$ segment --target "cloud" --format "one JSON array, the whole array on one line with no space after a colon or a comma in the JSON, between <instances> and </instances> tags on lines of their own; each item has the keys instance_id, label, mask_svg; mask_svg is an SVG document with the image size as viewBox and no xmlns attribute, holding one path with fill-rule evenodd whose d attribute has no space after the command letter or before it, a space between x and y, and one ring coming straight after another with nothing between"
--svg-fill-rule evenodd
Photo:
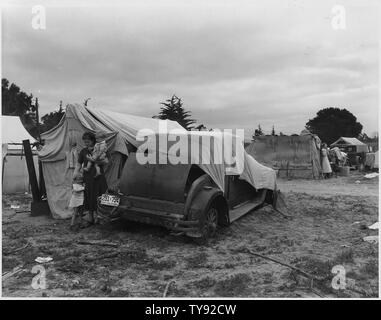
<instances>
[{"instance_id":1,"label":"cloud","mask_svg":"<svg viewBox=\"0 0 381 320\"><path fill-rule=\"evenodd\" d=\"M149 117L159 112L159 103L174 93L183 98L185 105L199 122L211 127L229 128L236 127L248 129L248 136L259 123L268 133L273 125L285 133L301 132L306 122L322 107L331 106L345 107L355 114L363 124L366 132L376 131L378 127L378 61L378 40L377 15L373 7L346 5L348 30L334 31L330 24L332 1L325 1L317 7L308 2L286 1L258 5L246 2L236 4L232 1L205 3L197 1L181 2L164 1L160 2L132 2L127 5L109 6L102 2L98 5L83 2L69 6L47 5L47 29L39 32L31 28L31 7L9 5L3 12L3 76L16 83L25 91L38 96L43 113L57 108L59 101L80 102L91 96L90 105Z\"/></svg>"}]
</instances>

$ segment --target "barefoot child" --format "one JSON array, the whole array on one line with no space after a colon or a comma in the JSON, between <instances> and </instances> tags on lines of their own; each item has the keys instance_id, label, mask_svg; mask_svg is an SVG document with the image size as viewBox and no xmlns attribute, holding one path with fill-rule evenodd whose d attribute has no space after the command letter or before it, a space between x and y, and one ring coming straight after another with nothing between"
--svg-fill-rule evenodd
<instances>
[{"instance_id":1,"label":"barefoot child","mask_svg":"<svg viewBox=\"0 0 381 320\"><path fill-rule=\"evenodd\" d=\"M95 144L93 151L91 156L88 156L89 160L86 167L84 169L85 171L89 171L91 167L93 162L96 170L96 174L95 177L97 177L101 175L101 171L100 167L97 163L98 161L100 162L107 163L108 161L106 151L107 153L107 146L105 141L101 141L101 142Z\"/></svg>"},{"instance_id":2,"label":"barefoot child","mask_svg":"<svg viewBox=\"0 0 381 320\"><path fill-rule=\"evenodd\" d=\"M84 190L83 177L80 173L73 179L72 190L72 194L69 205L69 208L73 208L74 212L71 220L70 229L73 229L80 227L82 223L83 208L84 198ZM77 217L79 220L78 224L76 224Z\"/></svg>"}]
</instances>

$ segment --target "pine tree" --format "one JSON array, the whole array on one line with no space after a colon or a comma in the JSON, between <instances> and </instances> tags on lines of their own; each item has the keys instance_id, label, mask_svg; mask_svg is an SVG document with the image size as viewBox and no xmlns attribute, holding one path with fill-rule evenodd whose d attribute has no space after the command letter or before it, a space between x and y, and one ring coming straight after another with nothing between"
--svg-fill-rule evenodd
<instances>
[{"instance_id":1,"label":"pine tree","mask_svg":"<svg viewBox=\"0 0 381 320\"><path fill-rule=\"evenodd\" d=\"M159 103L165 107L161 107L161 110L157 118L164 120L165 119L176 121L183 127L187 130L191 130L193 125L197 121L191 118L191 112L184 109L182 100L175 95L168 99L164 102Z\"/></svg>"},{"instance_id":2,"label":"pine tree","mask_svg":"<svg viewBox=\"0 0 381 320\"><path fill-rule=\"evenodd\" d=\"M255 129L254 136L262 136L263 134L262 128L261 128L260 124L259 124L257 129Z\"/></svg>"},{"instance_id":3,"label":"pine tree","mask_svg":"<svg viewBox=\"0 0 381 320\"><path fill-rule=\"evenodd\" d=\"M65 113L65 112L62 107L62 101L60 101L59 107L58 111L54 111L44 115L41 119L42 123L40 128L41 132L45 132L53 128L58 125Z\"/></svg>"}]
</instances>

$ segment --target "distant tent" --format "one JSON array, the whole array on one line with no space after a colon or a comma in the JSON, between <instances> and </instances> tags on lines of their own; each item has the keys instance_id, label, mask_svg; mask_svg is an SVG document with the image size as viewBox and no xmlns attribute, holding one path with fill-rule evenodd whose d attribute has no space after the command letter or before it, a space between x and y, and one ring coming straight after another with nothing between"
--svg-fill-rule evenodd
<instances>
[{"instance_id":1,"label":"distant tent","mask_svg":"<svg viewBox=\"0 0 381 320\"><path fill-rule=\"evenodd\" d=\"M78 151L83 148L82 135L85 131L90 131L96 134L98 140L106 140L111 157L109 164L105 168L105 175L109 188L117 184L126 158L139 144L136 140L137 133L141 129L147 129L158 133L160 125L165 125L169 130L173 129L186 130L174 121L153 119L113 112L100 110L76 104L66 106L66 111L60 122L55 128L43 133L41 137L45 144L39 153L39 157L42 163L43 172L47 193L47 198L50 210L54 218L71 218L72 212L68 207L71 194L73 172L76 164Z\"/></svg>"},{"instance_id":2,"label":"distant tent","mask_svg":"<svg viewBox=\"0 0 381 320\"><path fill-rule=\"evenodd\" d=\"M379 151L375 152L375 163L374 168L377 168L378 170L379 166Z\"/></svg>"},{"instance_id":3,"label":"distant tent","mask_svg":"<svg viewBox=\"0 0 381 320\"><path fill-rule=\"evenodd\" d=\"M366 153L365 161L364 164L367 169L378 169L379 167L379 151L374 152Z\"/></svg>"},{"instance_id":4,"label":"distant tent","mask_svg":"<svg viewBox=\"0 0 381 320\"><path fill-rule=\"evenodd\" d=\"M367 145L356 138L342 137L338 139L338 140L331 144L331 147L338 147L344 151L345 152L351 152L356 153L369 152L369 149Z\"/></svg>"},{"instance_id":5,"label":"distant tent","mask_svg":"<svg viewBox=\"0 0 381 320\"><path fill-rule=\"evenodd\" d=\"M25 157L23 153L22 140L30 140L31 144L35 142L35 139L27 132L18 116L2 116L1 117L2 143L2 190L4 194L23 193L30 191L29 178ZM38 168L38 160L37 153L34 151L34 157L35 167ZM38 170L35 171L38 175Z\"/></svg>"},{"instance_id":6,"label":"distant tent","mask_svg":"<svg viewBox=\"0 0 381 320\"><path fill-rule=\"evenodd\" d=\"M278 171L278 177L297 178L319 178L321 174L320 145L321 143L320 139L306 130L302 130L301 135L287 136L256 136L253 141L245 150L262 164L269 166Z\"/></svg>"}]
</instances>

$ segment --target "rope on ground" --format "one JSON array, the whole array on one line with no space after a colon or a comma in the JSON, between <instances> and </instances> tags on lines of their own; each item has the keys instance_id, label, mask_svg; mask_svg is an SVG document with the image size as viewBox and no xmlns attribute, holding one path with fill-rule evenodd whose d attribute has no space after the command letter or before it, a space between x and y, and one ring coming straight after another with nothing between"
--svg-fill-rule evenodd
<instances>
[{"instance_id":1,"label":"rope on ground","mask_svg":"<svg viewBox=\"0 0 381 320\"><path fill-rule=\"evenodd\" d=\"M87 241L81 240L77 242L77 243L81 245L95 245L104 246L108 246L116 248L120 247L119 246L119 245L115 243L106 242L102 241Z\"/></svg>"},{"instance_id":2,"label":"rope on ground","mask_svg":"<svg viewBox=\"0 0 381 320\"><path fill-rule=\"evenodd\" d=\"M174 283L174 280L169 280L166 285L163 295L163 297L164 299L167 295L169 288L172 283Z\"/></svg>"},{"instance_id":3,"label":"rope on ground","mask_svg":"<svg viewBox=\"0 0 381 320\"><path fill-rule=\"evenodd\" d=\"M310 274L305 271L286 263L270 257L254 252L249 249L246 249L247 252L251 254L271 261L287 267L292 269L298 272L308 278L312 280L322 281L326 280L324 278L318 277L315 276Z\"/></svg>"},{"instance_id":4,"label":"rope on ground","mask_svg":"<svg viewBox=\"0 0 381 320\"><path fill-rule=\"evenodd\" d=\"M271 261L287 267L297 272L306 277L310 280L310 289L312 292L320 297L324 297L324 295L323 295L313 288L314 280L319 281L324 281L325 279L321 277L317 277L313 275L312 275L305 271L286 263L270 257L254 252L249 249L246 249L247 252L251 254Z\"/></svg>"},{"instance_id":5,"label":"rope on ground","mask_svg":"<svg viewBox=\"0 0 381 320\"><path fill-rule=\"evenodd\" d=\"M101 255L93 257L86 257L85 260L88 261L94 261L104 259L112 258L116 257L121 253L117 252L116 253Z\"/></svg>"},{"instance_id":6,"label":"rope on ground","mask_svg":"<svg viewBox=\"0 0 381 320\"><path fill-rule=\"evenodd\" d=\"M30 244L28 241L25 245L19 248L5 252L3 252L3 255L9 255L15 253L24 249L28 247Z\"/></svg>"}]
</instances>

